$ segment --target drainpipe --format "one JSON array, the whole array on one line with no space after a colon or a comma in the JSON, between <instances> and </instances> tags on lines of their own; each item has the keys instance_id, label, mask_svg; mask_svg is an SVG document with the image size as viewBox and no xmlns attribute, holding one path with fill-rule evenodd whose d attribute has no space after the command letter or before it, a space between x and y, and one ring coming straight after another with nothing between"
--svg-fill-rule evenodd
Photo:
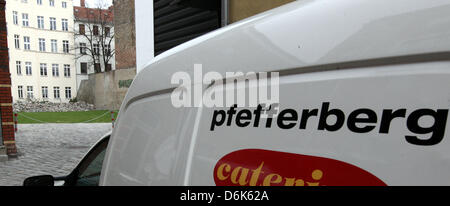
<instances>
[{"instance_id":1,"label":"drainpipe","mask_svg":"<svg viewBox=\"0 0 450 206\"><path fill-rule=\"evenodd\" d=\"M229 15L229 0L221 0L221 8L222 6L221 15L221 27L223 27L228 25Z\"/></svg>"}]
</instances>

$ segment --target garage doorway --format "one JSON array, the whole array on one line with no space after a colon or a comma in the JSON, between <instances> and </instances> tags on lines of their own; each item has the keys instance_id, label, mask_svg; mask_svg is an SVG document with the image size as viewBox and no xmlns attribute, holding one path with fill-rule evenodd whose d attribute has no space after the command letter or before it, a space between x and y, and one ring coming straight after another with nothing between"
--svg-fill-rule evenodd
<instances>
[{"instance_id":1,"label":"garage doorway","mask_svg":"<svg viewBox=\"0 0 450 206\"><path fill-rule=\"evenodd\" d=\"M206 1L202 0L154 0L154 52L155 56L171 48L221 27L222 19L222 0L210 0Z\"/></svg>"}]
</instances>

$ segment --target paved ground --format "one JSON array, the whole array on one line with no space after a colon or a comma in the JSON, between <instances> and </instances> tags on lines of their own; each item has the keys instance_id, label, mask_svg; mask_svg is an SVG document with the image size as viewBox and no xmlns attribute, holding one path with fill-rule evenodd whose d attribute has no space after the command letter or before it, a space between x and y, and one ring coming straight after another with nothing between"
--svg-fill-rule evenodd
<instances>
[{"instance_id":1,"label":"paved ground","mask_svg":"<svg viewBox=\"0 0 450 206\"><path fill-rule=\"evenodd\" d=\"M63 176L68 174L76 165L93 144L106 133L111 130L111 123L92 123L88 124L23 124L19 125L18 133L16 133L16 144L19 154L17 158L7 160L9 161L0 162L0 186L9 185L22 185L23 180L27 177L31 176L47 174L58 176Z\"/></svg>"}]
</instances>

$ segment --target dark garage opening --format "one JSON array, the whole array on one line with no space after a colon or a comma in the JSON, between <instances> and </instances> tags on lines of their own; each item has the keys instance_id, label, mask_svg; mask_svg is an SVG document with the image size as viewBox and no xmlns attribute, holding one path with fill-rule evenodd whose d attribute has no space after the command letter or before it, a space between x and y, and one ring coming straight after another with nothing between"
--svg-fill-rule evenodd
<instances>
[{"instance_id":1,"label":"dark garage opening","mask_svg":"<svg viewBox=\"0 0 450 206\"><path fill-rule=\"evenodd\" d=\"M154 0L154 42L155 56L167 50L192 39L221 27L221 0Z\"/></svg>"}]
</instances>

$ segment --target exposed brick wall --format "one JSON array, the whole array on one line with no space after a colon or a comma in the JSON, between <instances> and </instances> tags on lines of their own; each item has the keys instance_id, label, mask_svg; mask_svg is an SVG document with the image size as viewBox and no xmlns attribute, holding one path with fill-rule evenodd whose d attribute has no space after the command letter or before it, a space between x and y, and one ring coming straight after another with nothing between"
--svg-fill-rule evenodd
<instances>
[{"instance_id":1,"label":"exposed brick wall","mask_svg":"<svg viewBox=\"0 0 450 206\"><path fill-rule=\"evenodd\" d=\"M115 44L115 53L116 69L127 69L136 67L136 43L135 20L135 0L114 0L114 22Z\"/></svg>"},{"instance_id":2,"label":"exposed brick wall","mask_svg":"<svg viewBox=\"0 0 450 206\"><path fill-rule=\"evenodd\" d=\"M8 155L16 155L17 153L15 142L15 138L13 120L12 98L11 91L11 80L9 70L9 61L7 39L7 34L5 14L5 0L0 0L0 107L2 139L3 144L6 146Z\"/></svg>"}]
</instances>

